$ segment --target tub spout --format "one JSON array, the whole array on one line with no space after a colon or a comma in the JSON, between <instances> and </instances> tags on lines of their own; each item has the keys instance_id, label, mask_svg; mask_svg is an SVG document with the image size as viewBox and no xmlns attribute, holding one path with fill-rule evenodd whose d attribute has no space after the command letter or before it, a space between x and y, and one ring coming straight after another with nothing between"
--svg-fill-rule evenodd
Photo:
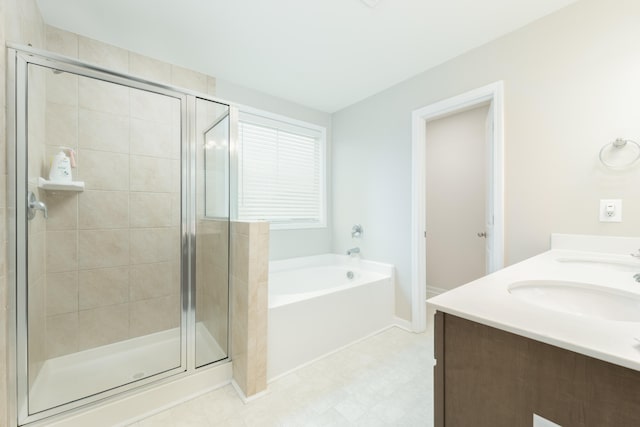
<instances>
[{"instance_id":1,"label":"tub spout","mask_svg":"<svg viewBox=\"0 0 640 427\"><path fill-rule=\"evenodd\" d=\"M355 254L359 254L360 252L360 248L358 247L357 247L347 250L347 255L350 256Z\"/></svg>"}]
</instances>

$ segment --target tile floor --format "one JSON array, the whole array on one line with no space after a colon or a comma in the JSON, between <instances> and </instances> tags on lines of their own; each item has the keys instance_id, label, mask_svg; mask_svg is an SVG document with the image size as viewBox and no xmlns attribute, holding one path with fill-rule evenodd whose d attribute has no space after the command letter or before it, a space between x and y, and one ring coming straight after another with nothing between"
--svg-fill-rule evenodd
<instances>
[{"instance_id":1,"label":"tile floor","mask_svg":"<svg viewBox=\"0 0 640 427\"><path fill-rule=\"evenodd\" d=\"M133 424L132 427L171 427L194 426L198 427L237 426L241 427L268 426L372 426L431 427L433 423L432 375L433 369L433 344L432 331L416 334L394 327L320 360L270 383L268 394L245 405L229 385Z\"/></svg>"}]
</instances>

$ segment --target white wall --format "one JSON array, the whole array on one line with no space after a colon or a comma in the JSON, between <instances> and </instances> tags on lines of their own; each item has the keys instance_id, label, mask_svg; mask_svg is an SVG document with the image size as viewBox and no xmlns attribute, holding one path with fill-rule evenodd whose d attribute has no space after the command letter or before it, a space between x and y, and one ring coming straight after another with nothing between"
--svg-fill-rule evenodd
<instances>
[{"instance_id":1,"label":"white wall","mask_svg":"<svg viewBox=\"0 0 640 427\"><path fill-rule=\"evenodd\" d=\"M399 316L410 319L411 143L411 114L413 110L498 80L505 81L505 133L506 265L511 264L546 250L551 232L640 236L640 167L623 173L607 171L598 163L598 150L618 136L640 140L640 50L637 46L640 35L640 3L636 0L582 0L524 28L465 54L337 113L333 115L334 249L340 252L351 243L347 230L353 222L362 222L367 236L361 243L364 257L394 263L397 269L396 309ZM623 223L598 223L598 202L600 198L623 198Z\"/></svg>"},{"instance_id":2,"label":"white wall","mask_svg":"<svg viewBox=\"0 0 640 427\"><path fill-rule=\"evenodd\" d=\"M327 159L331 159L332 139L332 122L330 114L299 105L276 97L231 83L217 78L216 83L216 96L232 103L248 106L325 127L327 131ZM270 259L273 260L327 253L331 252L331 235L332 220L331 216L332 208L331 162L327 161L327 196L328 210L327 227L323 228L292 230L270 230Z\"/></svg>"}]
</instances>

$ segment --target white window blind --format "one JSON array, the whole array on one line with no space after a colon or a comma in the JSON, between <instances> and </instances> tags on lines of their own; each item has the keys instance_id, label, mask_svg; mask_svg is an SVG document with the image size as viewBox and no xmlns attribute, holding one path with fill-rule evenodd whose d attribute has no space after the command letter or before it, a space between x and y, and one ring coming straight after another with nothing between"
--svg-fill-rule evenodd
<instances>
[{"instance_id":1,"label":"white window blind","mask_svg":"<svg viewBox=\"0 0 640 427\"><path fill-rule=\"evenodd\" d=\"M238 145L239 176L238 181L238 214L240 219L249 220L267 220L278 228L286 228L324 226L325 217L324 174L324 133L320 130L246 113L241 113L239 122Z\"/></svg>"}]
</instances>

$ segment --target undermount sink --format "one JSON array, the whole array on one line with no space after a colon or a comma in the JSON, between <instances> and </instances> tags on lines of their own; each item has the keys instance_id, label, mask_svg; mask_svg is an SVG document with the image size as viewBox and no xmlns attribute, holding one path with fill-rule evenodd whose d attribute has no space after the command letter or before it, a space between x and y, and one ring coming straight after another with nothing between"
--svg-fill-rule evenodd
<instances>
[{"instance_id":1,"label":"undermount sink","mask_svg":"<svg viewBox=\"0 0 640 427\"><path fill-rule=\"evenodd\" d=\"M640 322L640 295L599 286L584 283L564 281L540 280L532 280L512 283L508 288L509 293L515 297L532 305L551 310L581 316L614 321Z\"/></svg>"},{"instance_id":2,"label":"undermount sink","mask_svg":"<svg viewBox=\"0 0 640 427\"><path fill-rule=\"evenodd\" d=\"M561 263L573 264L576 265L603 268L611 270L627 272L640 272L640 262L636 260L631 259L628 261L595 257L577 257L564 257L558 258L554 261Z\"/></svg>"}]
</instances>

